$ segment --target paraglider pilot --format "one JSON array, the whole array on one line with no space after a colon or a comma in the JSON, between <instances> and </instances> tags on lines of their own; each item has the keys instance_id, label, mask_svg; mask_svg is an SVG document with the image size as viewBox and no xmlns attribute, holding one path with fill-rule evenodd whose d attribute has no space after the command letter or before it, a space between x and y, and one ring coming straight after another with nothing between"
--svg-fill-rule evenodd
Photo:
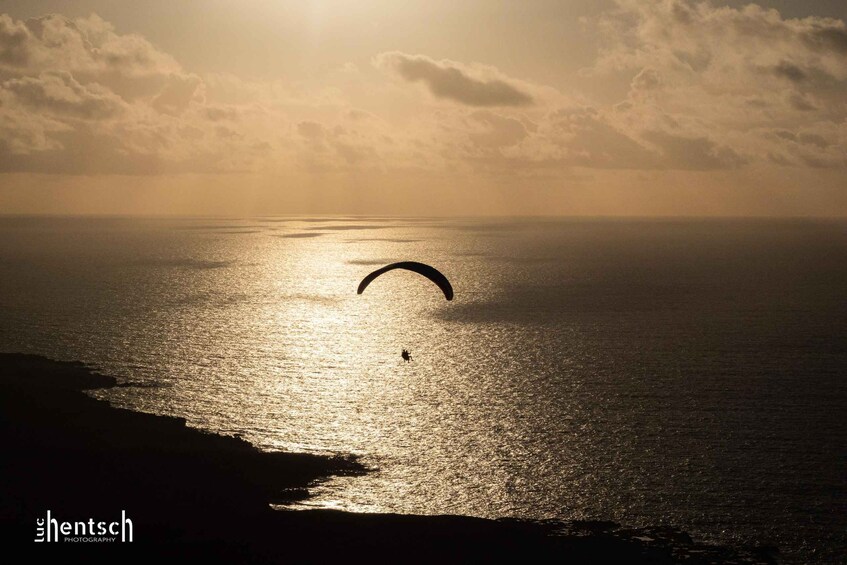
<instances>
[{"instance_id":1,"label":"paraglider pilot","mask_svg":"<svg viewBox=\"0 0 847 565\"><path fill-rule=\"evenodd\" d=\"M357 294L362 294L372 281L387 272L397 269L407 270L421 275L429 279L439 287L443 293L446 300L451 301L455 295L451 284L447 278L439 271L432 266L417 262L409 261L403 261L389 264L368 274L360 283L357 290ZM404 362L410 362L412 358L411 352L404 348L401 352L401 356Z\"/></svg>"}]
</instances>

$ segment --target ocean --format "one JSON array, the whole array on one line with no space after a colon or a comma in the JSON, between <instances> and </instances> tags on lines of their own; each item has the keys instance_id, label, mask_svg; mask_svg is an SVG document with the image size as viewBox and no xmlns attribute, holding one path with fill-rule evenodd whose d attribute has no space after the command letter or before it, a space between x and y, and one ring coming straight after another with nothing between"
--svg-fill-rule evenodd
<instances>
[{"instance_id":1,"label":"ocean","mask_svg":"<svg viewBox=\"0 0 847 565\"><path fill-rule=\"evenodd\" d=\"M243 437L262 449L354 455L372 470L366 476L333 478L316 486L302 507L329 507L357 511L619 521L630 526L673 525L704 541L738 545L776 545L787 562L847 562L847 221L788 219L458 219L366 217L211 219L0 217L0 351L35 353L62 360L78 360L137 385L93 393L120 407L186 418L193 427ZM358 281L377 267L399 260L425 261L451 280L456 298L450 302L429 280L404 270L386 273L357 296ZM399 357L403 347L413 352L409 364Z\"/></svg>"}]
</instances>

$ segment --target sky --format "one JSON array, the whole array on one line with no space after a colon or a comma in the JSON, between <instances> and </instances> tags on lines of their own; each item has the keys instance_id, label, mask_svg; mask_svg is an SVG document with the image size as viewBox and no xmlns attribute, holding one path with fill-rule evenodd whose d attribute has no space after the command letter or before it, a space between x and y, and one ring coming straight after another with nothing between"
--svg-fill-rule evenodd
<instances>
[{"instance_id":1,"label":"sky","mask_svg":"<svg viewBox=\"0 0 847 565\"><path fill-rule=\"evenodd\" d=\"M841 0L763 0L759 3L681 0L393 1L150 0L0 1L0 214L109 214L246 216L276 214L422 215L847 216L847 4Z\"/></svg>"}]
</instances>

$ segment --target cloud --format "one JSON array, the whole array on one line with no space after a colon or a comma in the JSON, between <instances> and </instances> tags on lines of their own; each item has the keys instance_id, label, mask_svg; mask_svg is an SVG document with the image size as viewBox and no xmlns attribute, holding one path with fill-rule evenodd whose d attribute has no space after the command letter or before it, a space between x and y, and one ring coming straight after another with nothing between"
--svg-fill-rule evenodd
<instances>
[{"instance_id":1,"label":"cloud","mask_svg":"<svg viewBox=\"0 0 847 565\"><path fill-rule=\"evenodd\" d=\"M469 115L470 120L480 128L469 134L474 143L480 146L499 147L513 146L528 137L527 125L519 119L509 117L505 117L489 111L475 111Z\"/></svg>"},{"instance_id":2,"label":"cloud","mask_svg":"<svg viewBox=\"0 0 847 565\"><path fill-rule=\"evenodd\" d=\"M271 111L257 103L223 104L207 98L205 79L183 70L174 58L138 35L117 33L112 25L97 16L71 19L54 14L21 22L0 14L0 172L34 172L64 174L114 174L151 175L189 172L220 173L251 170L268 161L272 140L260 131L281 120L277 115L269 119Z\"/></svg>"},{"instance_id":3,"label":"cloud","mask_svg":"<svg viewBox=\"0 0 847 565\"><path fill-rule=\"evenodd\" d=\"M36 114L18 109L8 108L6 103L3 103L2 92L0 90L0 159L0 169L8 167L20 156L38 152L59 149L62 145L52 137L60 132L67 131L68 127L58 121ZM7 163L6 167L1 166L3 162Z\"/></svg>"},{"instance_id":4,"label":"cloud","mask_svg":"<svg viewBox=\"0 0 847 565\"><path fill-rule=\"evenodd\" d=\"M0 18L0 64L8 70L18 70L26 72L55 69L60 69L73 73L102 73L107 72L127 76L178 73L181 67L171 56L159 50L141 36L133 34L117 35L112 25L95 14L85 18L68 19L56 13L20 22L4 14Z\"/></svg>"},{"instance_id":5,"label":"cloud","mask_svg":"<svg viewBox=\"0 0 847 565\"><path fill-rule=\"evenodd\" d=\"M385 144L379 134L379 128L373 128L371 124L359 124L359 128L352 128L348 125L329 126L315 121L308 120L297 123L297 134L303 141L300 162L310 172L336 172L356 170L372 170L380 167L382 159L377 148Z\"/></svg>"},{"instance_id":6,"label":"cloud","mask_svg":"<svg viewBox=\"0 0 847 565\"><path fill-rule=\"evenodd\" d=\"M775 75L786 79L795 83L801 83L807 79L807 74L803 69L796 65L782 60L778 65L774 66L772 70Z\"/></svg>"},{"instance_id":7,"label":"cloud","mask_svg":"<svg viewBox=\"0 0 847 565\"><path fill-rule=\"evenodd\" d=\"M703 134L697 134L678 125L660 122L647 127L630 128L617 112L588 107L566 107L550 111L527 127L520 121L495 115L485 116L486 123L497 123L499 128L483 135L470 128L465 131L467 142L457 143L450 153L474 165L478 173L485 170L498 174L542 174L577 167L596 169L687 170L737 169L747 160L731 148L714 140ZM504 123L509 123L511 129L504 129ZM520 131L515 124L521 124Z\"/></svg>"},{"instance_id":8,"label":"cloud","mask_svg":"<svg viewBox=\"0 0 847 565\"><path fill-rule=\"evenodd\" d=\"M0 87L6 91L13 94L17 102L35 111L60 116L67 116L85 119L103 119L115 117L126 110L126 105L122 99L109 90L96 83L83 85L76 81L70 73L63 71L41 73L37 76L28 76L7 80Z\"/></svg>"},{"instance_id":9,"label":"cloud","mask_svg":"<svg viewBox=\"0 0 847 565\"><path fill-rule=\"evenodd\" d=\"M0 172L159 175L189 173L261 172L330 175L356 186L380 178L495 179L518 175L560 179L572 177L574 168L604 170L731 170L753 165L847 168L847 31L842 21L825 18L785 19L776 11L750 5L739 9L686 0L617 1L615 8L592 20L601 42L598 58L583 74L616 87L615 99L602 103L509 77L494 68L391 51L375 56L374 64L400 78L400 83L381 76L345 91L365 74L351 66L340 80L308 88L281 80L249 80L229 74L195 74L141 36L120 33L98 16L70 19L55 14L22 22L0 15ZM401 117L372 103L365 112L349 100L376 92L388 103L411 83L421 83L440 103L431 105L412 96L402 101L407 107Z\"/></svg>"},{"instance_id":10,"label":"cloud","mask_svg":"<svg viewBox=\"0 0 847 565\"><path fill-rule=\"evenodd\" d=\"M607 115L595 108L584 107L582 108L565 108L551 112L545 119L545 125L541 131L558 151L551 152L551 156L575 166L618 169L629 168L657 168L658 154L614 124L613 115Z\"/></svg>"},{"instance_id":11,"label":"cloud","mask_svg":"<svg viewBox=\"0 0 847 565\"><path fill-rule=\"evenodd\" d=\"M779 163L783 165L843 167L847 164L847 149L835 149L847 136L847 107L842 103L847 95L847 33L844 22L831 18L811 17L799 19L784 18L778 11L751 4L739 9L688 0L617 1L615 8L593 21L604 45L595 64L582 72L594 80L635 75L625 100L616 106L615 115L607 115L610 125L665 155L665 166L684 168L738 167L743 163ZM775 128L795 133L806 132L826 141L825 146L799 148L792 140L770 134Z\"/></svg>"},{"instance_id":12,"label":"cloud","mask_svg":"<svg viewBox=\"0 0 847 565\"><path fill-rule=\"evenodd\" d=\"M29 55L27 48L27 44L30 34L27 28L23 22L15 21L5 14L0 14L0 65L17 67L26 65L28 61Z\"/></svg>"},{"instance_id":13,"label":"cloud","mask_svg":"<svg viewBox=\"0 0 847 565\"><path fill-rule=\"evenodd\" d=\"M632 92L647 92L659 89L662 85L661 74L654 69L647 67L642 69L633 79L631 83Z\"/></svg>"},{"instance_id":14,"label":"cloud","mask_svg":"<svg viewBox=\"0 0 847 565\"><path fill-rule=\"evenodd\" d=\"M629 79L629 91L614 105L579 103L545 96L541 104L532 86L512 80L497 71L397 52L384 53L375 59L376 66L392 70L409 82L423 82L436 97L461 103L455 111L444 109L434 113L434 131L420 133L423 148L448 170L497 174L550 174L573 168L663 170L730 170L757 163L779 163L783 165L844 167L847 156L839 143L847 134L847 115L842 101L847 93L847 59L843 55L844 22L827 18L785 19L778 12L751 5L739 9L686 0L621 1L594 21L602 43L597 61L582 73L596 81ZM485 88L496 81L527 97L525 103L507 103ZM824 142L813 146L769 135L773 127L814 136ZM497 108L462 112L461 107L494 104L488 96L498 100Z\"/></svg>"},{"instance_id":15,"label":"cloud","mask_svg":"<svg viewBox=\"0 0 847 565\"><path fill-rule=\"evenodd\" d=\"M411 82L423 82L432 94L438 98L451 100L465 105L481 107L498 106L508 106L517 107L534 105L534 98L514 82L492 69L488 69L482 72L448 60L436 61L422 55L410 55L400 52L387 52L377 56L374 61L378 67L392 69L404 79Z\"/></svg>"},{"instance_id":16,"label":"cloud","mask_svg":"<svg viewBox=\"0 0 847 565\"><path fill-rule=\"evenodd\" d=\"M648 131L641 134L642 138L656 145L659 149L661 157L664 162L664 168L673 168L691 170L706 170L735 168L745 163L746 159L731 148L725 146L721 146L707 137L688 137L681 135L675 135L666 131Z\"/></svg>"},{"instance_id":17,"label":"cloud","mask_svg":"<svg viewBox=\"0 0 847 565\"><path fill-rule=\"evenodd\" d=\"M201 103L204 99L203 94L204 87L202 79L198 75L171 74L165 85L151 101L151 106L160 112L174 114L178 114L186 110L193 101Z\"/></svg>"},{"instance_id":18,"label":"cloud","mask_svg":"<svg viewBox=\"0 0 847 565\"><path fill-rule=\"evenodd\" d=\"M312 140L319 140L325 138L325 128L319 123L312 121L305 121L298 124L297 127L298 133L303 137Z\"/></svg>"},{"instance_id":19,"label":"cloud","mask_svg":"<svg viewBox=\"0 0 847 565\"><path fill-rule=\"evenodd\" d=\"M800 37L810 48L824 52L833 52L847 56L847 28L846 30L843 23L832 19L818 18L807 18L808 25Z\"/></svg>"}]
</instances>

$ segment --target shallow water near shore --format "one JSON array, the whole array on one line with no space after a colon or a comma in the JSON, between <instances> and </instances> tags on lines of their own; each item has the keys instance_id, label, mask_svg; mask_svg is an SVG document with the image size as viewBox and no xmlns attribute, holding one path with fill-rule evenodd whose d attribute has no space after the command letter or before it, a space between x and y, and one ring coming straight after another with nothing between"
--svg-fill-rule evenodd
<instances>
[{"instance_id":1,"label":"shallow water near shore","mask_svg":"<svg viewBox=\"0 0 847 565\"><path fill-rule=\"evenodd\" d=\"M241 220L0 218L0 348L95 364L106 373L153 387L123 387L96 393L117 405L150 412L186 417L192 426L242 436L262 449L355 454L374 471L363 477L339 477L317 487L308 505L363 511L575 519L611 519L635 526L670 524L717 543L776 544L791 562L844 560L847 523L847 423L844 419L847 317L847 222L805 220L458 220L359 218L269 218ZM358 280L383 263L408 259L431 263L451 278L457 297L448 303L432 283L408 273L386 274L357 297ZM411 348L415 361L403 364L399 352Z\"/></svg>"}]
</instances>

